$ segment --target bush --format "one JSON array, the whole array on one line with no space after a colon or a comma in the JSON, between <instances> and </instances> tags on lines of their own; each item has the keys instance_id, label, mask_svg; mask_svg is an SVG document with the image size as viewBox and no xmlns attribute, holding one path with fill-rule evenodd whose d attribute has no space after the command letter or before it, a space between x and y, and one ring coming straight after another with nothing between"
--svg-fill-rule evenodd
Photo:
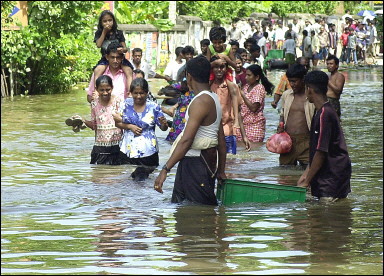
<instances>
[{"instance_id":1,"label":"bush","mask_svg":"<svg viewBox=\"0 0 384 276\"><path fill-rule=\"evenodd\" d=\"M12 74L17 85L15 93L43 94L64 93L73 85L80 81L88 81L93 67L100 58L100 52L93 41L94 33L93 27L97 25L101 7L104 3L100 1L28 1L28 17L29 25L17 31L2 31L1 40L2 53L1 66L8 74ZM7 5L2 6L2 23L9 26L16 23L8 15L16 1L5 1Z\"/></svg>"}]
</instances>

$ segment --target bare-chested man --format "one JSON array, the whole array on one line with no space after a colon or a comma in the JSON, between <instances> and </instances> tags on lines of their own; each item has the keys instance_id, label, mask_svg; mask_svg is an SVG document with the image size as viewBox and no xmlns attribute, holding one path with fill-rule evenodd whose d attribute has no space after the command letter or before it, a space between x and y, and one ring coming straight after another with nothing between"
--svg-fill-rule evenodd
<instances>
[{"instance_id":1,"label":"bare-chested man","mask_svg":"<svg viewBox=\"0 0 384 276\"><path fill-rule=\"evenodd\" d=\"M217 56L213 56L210 61L211 61L211 66L214 77L210 87L212 91L218 95L222 109L222 121L223 127L226 143L227 149L227 153L237 154L237 148L236 133L234 132L234 128L240 127L241 130L242 126L239 121L239 89L237 85L226 78L227 71L228 69L228 65L226 61ZM247 137L245 136L245 132L241 132L245 143L246 149L249 149L250 146Z\"/></svg>"},{"instance_id":2,"label":"bare-chested man","mask_svg":"<svg viewBox=\"0 0 384 276\"><path fill-rule=\"evenodd\" d=\"M328 70L331 74L329 77L327 96L328 100L336 112L339 117L341 116L340 101L341 94L343 90L345 79L344 75L338 71L339 65L339 60L336 56L332 55L329 55L326 61Z\"/></svg>"},{"instance_id":3,"label":"bare-chested man","mask_svg":"<svg viewBox=\"0 0 384 276\"><path fill-rule=\"evenodd\" d=\"M302 64L293 64L286 72L287 77L292 89L287 90L283 93L281 102L282 106L280 118L280 123L284 123L284 129L279 125L277 132L279 133L285 130L290 136L292 140L292 150L288 153L280 154L279 161L280 165L299 165L304 166L309 163L309 144L310 136L309 134L312 118L315 112L315 106L306 99L305 91L304 78L308 70Z\"/></svg>"}]
</instances>

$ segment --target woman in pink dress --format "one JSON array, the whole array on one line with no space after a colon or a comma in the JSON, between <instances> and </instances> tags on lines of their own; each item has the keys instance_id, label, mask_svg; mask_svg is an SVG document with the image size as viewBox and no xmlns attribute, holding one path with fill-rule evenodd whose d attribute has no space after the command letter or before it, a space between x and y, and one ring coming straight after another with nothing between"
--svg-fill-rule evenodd
<instances>
[{"instance_id":1,"label":"woman in pink dress","mask_svg":"<svg viewBox=\"0 0 384 276\"><path fill-rule=\"evenodd\" d=\"M271 95L274 88L274 85L265 77L260 66L255 64L254 64L246 68L246 78L247 84L241 89L241 95L243 102L240 107L240 111L246 135L251 143L263 142L265 135L265 130L266 120L263 113L266 94ZM237 140L242 142L242 138L239 128L237 131Z\"/></svg>"}]
</instances>

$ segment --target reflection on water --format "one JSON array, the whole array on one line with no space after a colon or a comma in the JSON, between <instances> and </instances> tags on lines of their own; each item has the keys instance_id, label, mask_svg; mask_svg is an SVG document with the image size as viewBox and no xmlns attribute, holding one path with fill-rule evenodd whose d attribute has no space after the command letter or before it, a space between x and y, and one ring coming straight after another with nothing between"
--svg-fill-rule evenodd
<instances>
[{"instance_id":1,"label":"reflection on water","mask_svg":"<svg viewBox=\"0 0 384 276\"><path fill-rule=\"evenodd\" d=\"M89 117L89 107L85 100L85 91L78 90L66 95L46 95L2 100L1 128L2 132L1 178L2 184L2 274L181 274L370 274L382 274L382 114L382 70L366 71L342 71L347 80L341 101L342 111L342 125L353 165L352 192L347 200L326 205L310 200L303 203L251 203L226 206L181 206L170 203L175 170L171 172L164 185L164 195L151 189L158 170L147 181L135 182L129 176L135 167L129 165L115 166L89 165L94 136L90 130L74 133L63 121L74 113ZM278 166L278 155L267 152L264 142L250 152L242 150L236 155L228 156L227 173L228 177L271 183L294 185L303 171L299 168ZM277 111L270 106L272 98L267 96L265 109L267 138L274 133L278 120ZM164 140L166 133L158 131L160 147L160 165L167 160L170 145ZM283 72L274 70L268 76L275 85ZM160 80L150 82L152 92L165 84Z\"/></svg>"}]
</instances>

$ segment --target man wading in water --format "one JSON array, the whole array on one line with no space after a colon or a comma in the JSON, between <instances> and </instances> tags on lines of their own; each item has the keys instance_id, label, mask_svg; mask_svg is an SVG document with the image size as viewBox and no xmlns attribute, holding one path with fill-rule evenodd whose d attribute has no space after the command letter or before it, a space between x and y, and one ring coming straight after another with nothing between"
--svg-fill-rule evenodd
<instances>
[{"instance_id":1,"label":"man wading in water","mask_svg":"<svg viewBox=\"0 0 384 276\"><path fill-rule=\"evenodd\" d=\"M177 170L171 202L178 203L185 201L196 203L211 205L217 205L217 200L214 191L216 177L220 181L225 178L226 147L221 119L222 118L221 107L218 96L210 91L209 81L210 71L210 62L203 56L199 56L188 61L186 65L186 76L188 85L191 91L195 92L195 96L189 105L186 116L187 121L183 132L178 136L171 150L171 156L163 167L155 181L154 189L162 194L162 187L168 173L175 164L180 161ZM218 156L218 162L216 162Z\"/></svg>"}]
</instances>

